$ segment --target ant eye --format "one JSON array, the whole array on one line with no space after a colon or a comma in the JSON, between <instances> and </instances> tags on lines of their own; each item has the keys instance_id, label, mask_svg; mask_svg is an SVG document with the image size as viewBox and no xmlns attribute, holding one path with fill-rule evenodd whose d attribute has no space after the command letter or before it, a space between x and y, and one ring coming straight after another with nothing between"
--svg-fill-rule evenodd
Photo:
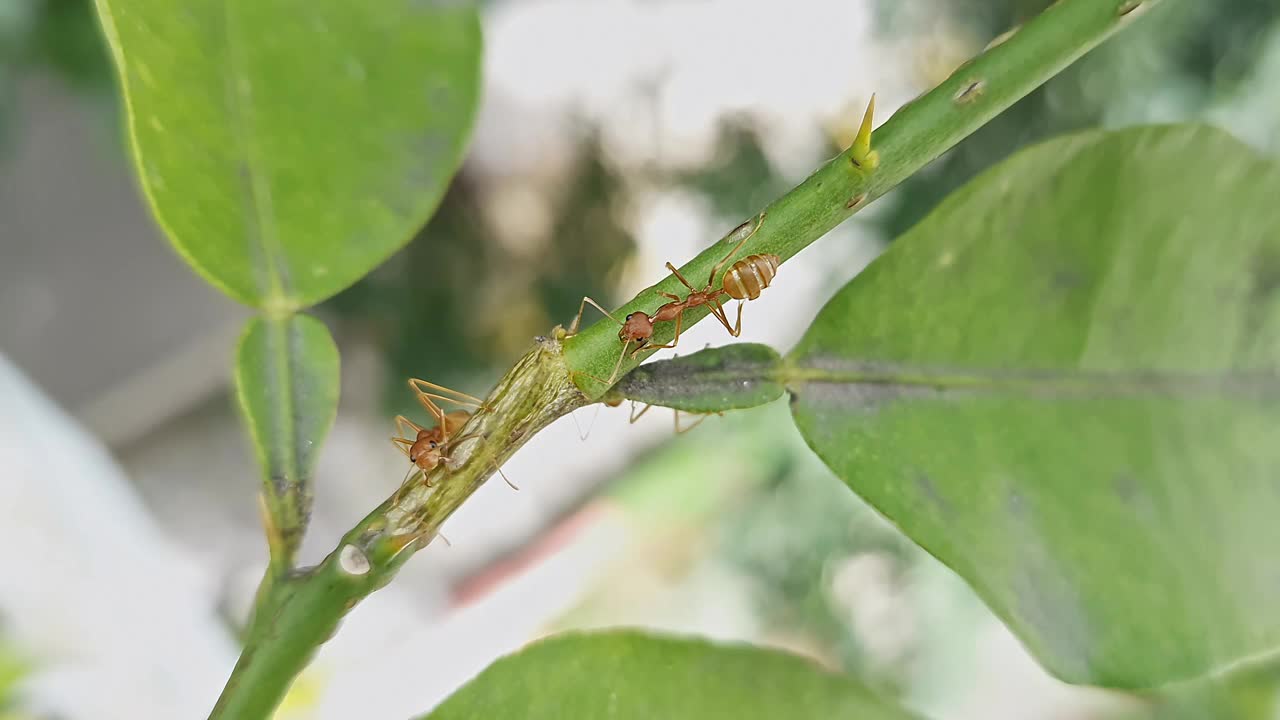
<instances>
[{"instance_id":1,"label":"ant eye","mask_svg":"<svg viewBox=\"0 0 1280 720\"><path fill-rule=\"evenodd\" d=\"M436 441L430 441L429 446L433 449L434 449L438 447L438 445Z\"/></svg>"}]
</instances>

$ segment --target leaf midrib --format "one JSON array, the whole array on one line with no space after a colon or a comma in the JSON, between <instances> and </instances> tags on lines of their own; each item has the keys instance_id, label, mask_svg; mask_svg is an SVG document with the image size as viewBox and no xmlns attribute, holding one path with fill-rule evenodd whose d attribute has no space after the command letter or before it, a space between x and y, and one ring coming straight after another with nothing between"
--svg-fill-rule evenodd
<instances>
[{"instance_id":1,"label":"leaf midrib","mask_svg":"<svg viewBox=\"0 0 1280 720\"><path fill-rule=\"evenodd\" d=\"M873 385L887 387L975 390L1021 390L1030 394L1108 393L1131 395L1247 394L1254 396L1265 394L1280 396L1280 375L1262 371L1228 371L1218 374L1185 372L1087 371L1064 369L1029 369L1025 370L958 368L932 368L915 366L867 365L851 367L824 367L785 365L778 368L774 378L788 385L809 384Z\"/></svg>"},{"instance_id":2,"label":"leaf midrib","mask_svg":"<svg viewBox=\"0 0 1280 720\"><path fill-rule=\"evenodd\" d=\"M252 130L252 83L245 69L246 65L241 47L237 39L232 13L232 0L223 0L223 26L228 65L224 80L228 114L232 124L237 157L243 159L244 174L236 173L241 184L247 185L245 194L249 200L250 212L246 222L248 241L259 246L267 285L264 289L263 308L269 311L292 308L288 283L277 261L283 250L274 221L274 213L270 187L264 174L261 153Z\"/></svg>"}]
</instances>

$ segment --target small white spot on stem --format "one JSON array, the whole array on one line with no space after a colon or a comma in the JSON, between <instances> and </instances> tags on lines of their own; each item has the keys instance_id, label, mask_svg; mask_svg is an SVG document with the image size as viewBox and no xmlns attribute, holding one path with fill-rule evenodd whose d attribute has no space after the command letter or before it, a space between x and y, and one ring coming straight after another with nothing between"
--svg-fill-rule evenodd
<instances>
[{"instance_id":1,"label":"small white spot on stem","mask_svg":"<svg viewBox=\"0 0 1280 720\"><path fill-rule=\"evenodd\" d=\"M341 549L339 555L339 565L343 571L349 574L358 576L366 574L370 569L370 563L366 555L362 550L355 546L350 544L345 544Z\"/></svg>"}]
</instances>

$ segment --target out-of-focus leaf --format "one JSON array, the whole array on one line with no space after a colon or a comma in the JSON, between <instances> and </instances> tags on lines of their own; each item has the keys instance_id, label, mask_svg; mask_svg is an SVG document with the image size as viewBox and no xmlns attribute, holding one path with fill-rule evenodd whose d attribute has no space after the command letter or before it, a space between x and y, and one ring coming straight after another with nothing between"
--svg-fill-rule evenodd
<instances>
[{"instance_id":1,"label":"out-of-focus leaf","mask_svg":"<svg viewBox=\"0 0 1280 720\"><path fill-rule=\"evenodd\" d=\"M746 646L718 646L700 640L660 638L626 630L596 634L566 634L542 641L493 664L423 719L444 720L483 718L520 718L524 720L559 720L563 718L738 720L809 718L849 718L859 720L907 720L911 716L850 679L824 671L804 659L776 651Z\"/></svg>"},{"instance_id":2,"label":"out-of-focus leaf","mask_svg":"<svg viewBox=\"0 0 1280 720\"><path fill-rule=\"evenodd\" d=\"M374 12L366 3L332 0L98 0L97 7L113 50L126 101L131 139L141 180L159 220L177 249L204 277L236 299L262 308L295 309L321 301L354 282L406 243L434 209L461 158L478 97L480 32L476 10L465 3L396 0L378 3Z\"/></svg>"},{"instance_id":3,"label":"out-of-focus leaf","mask_svg":"<svg viewBox=\"0 0 1280 720\"><path fill-rule=\"evenodd\" d=\"M326 327L319 321L303 314L282 319L252 318L237 350L235 380L240 409L265 475L267 508L275 527L269 528L268 540L286 556L294 552L301 541L312 502L311 478L319 449L336 416L339 393L339 353Z\"/></svg>"},{"instance_id":4,"label":"out-of-focus leaf","mask_svg":"<svg viewBox=\"0 0 1280 720\"><path fill-rule=\"evenodd\" d=\"M758 406L780 398L784 391L782 383L775 378L781 359L776 351L763 344L741 343L715 348L708 348L689 355L650 363L633 370L611 391L610 396L696 413L710 413Z\"/></svg>"},{"instance_id":5,"label":"out-of-focus leaf","mask_svg":"<svg viewBox=\"0 0 1280 720\"><path fill-rule=\"evenodd\" d=\"M1122 687L1152 686L1213 671L1280 645L1280 567L1269 548L1280 546L1280 379L1280 170L1222 132L1202 127L1163 127L1078 135L1046 143L1013 157L955 194L831 300L789 358L794 418L807 441L837 474L910 537L963 576L1049 670L1067 681Z\"/></svg>"}]
</instances>

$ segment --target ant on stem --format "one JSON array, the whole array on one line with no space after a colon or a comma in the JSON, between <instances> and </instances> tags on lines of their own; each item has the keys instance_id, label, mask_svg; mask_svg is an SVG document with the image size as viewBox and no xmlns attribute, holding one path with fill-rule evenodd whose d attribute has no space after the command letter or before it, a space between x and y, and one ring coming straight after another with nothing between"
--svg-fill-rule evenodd
<instances>
[{"instance_id":1,"label":"ant on stem","mask_svg":"<svg viewBox=\"0 0 1280 720\"><path fill-rule=\"evenodd\" d=\"M442 464L448 465L453 462L447 452L462 442L476 438L478 434L455 436L467 423L473 414L469 411L462 410L446 413L434 400L440 400L481 410L486 408L480 399L421 379L412 378L407 381L417 399L436 421L436 426L429 428L423 428L402 415L397 415L395 419L397 434L390 439L396 447L409 458L412 464L410 474L416 470L427 473ZM494 468L513 489L518 489L505 475L495 463ZM450 393L452 397L438 393ZM406 427L413 431L406 433Z\"/></svg>"},{"instance_id":2,"label":"ant on stem","mask_svg":"<svg viewBox=\"0 0 1280 720\"><path fill-rule=\"evenodd\" d=\"M669 261L665 265L689 291L683 299L676 295L659 291L660 295L671 300L650 314L638 310L620 321L590 297L584 297L578 313L568 331L567 336L576 335L586 304L590 304L621 326L618 336L622 344L621 352L609 379L605 380L590 374L582 373L611 387L632 343L639 343L629 354L633 358L642 351L676 347L681 333L683 316L687 310L704 305L734 338L740 335L743 302L757 298L771 284L782 258L774 254L754 254L736 262L720 277L720 271L759 229L764 221L765 212L745 222L726 235L726 241L739 240L733 247L711 270L705 287L697 290ZM650 344L656 322L675 322L674 337L670 343L659 345ZM739 301L736 321L731 325L719 298L723 293Z\"/></svg>"}]
</instances>

